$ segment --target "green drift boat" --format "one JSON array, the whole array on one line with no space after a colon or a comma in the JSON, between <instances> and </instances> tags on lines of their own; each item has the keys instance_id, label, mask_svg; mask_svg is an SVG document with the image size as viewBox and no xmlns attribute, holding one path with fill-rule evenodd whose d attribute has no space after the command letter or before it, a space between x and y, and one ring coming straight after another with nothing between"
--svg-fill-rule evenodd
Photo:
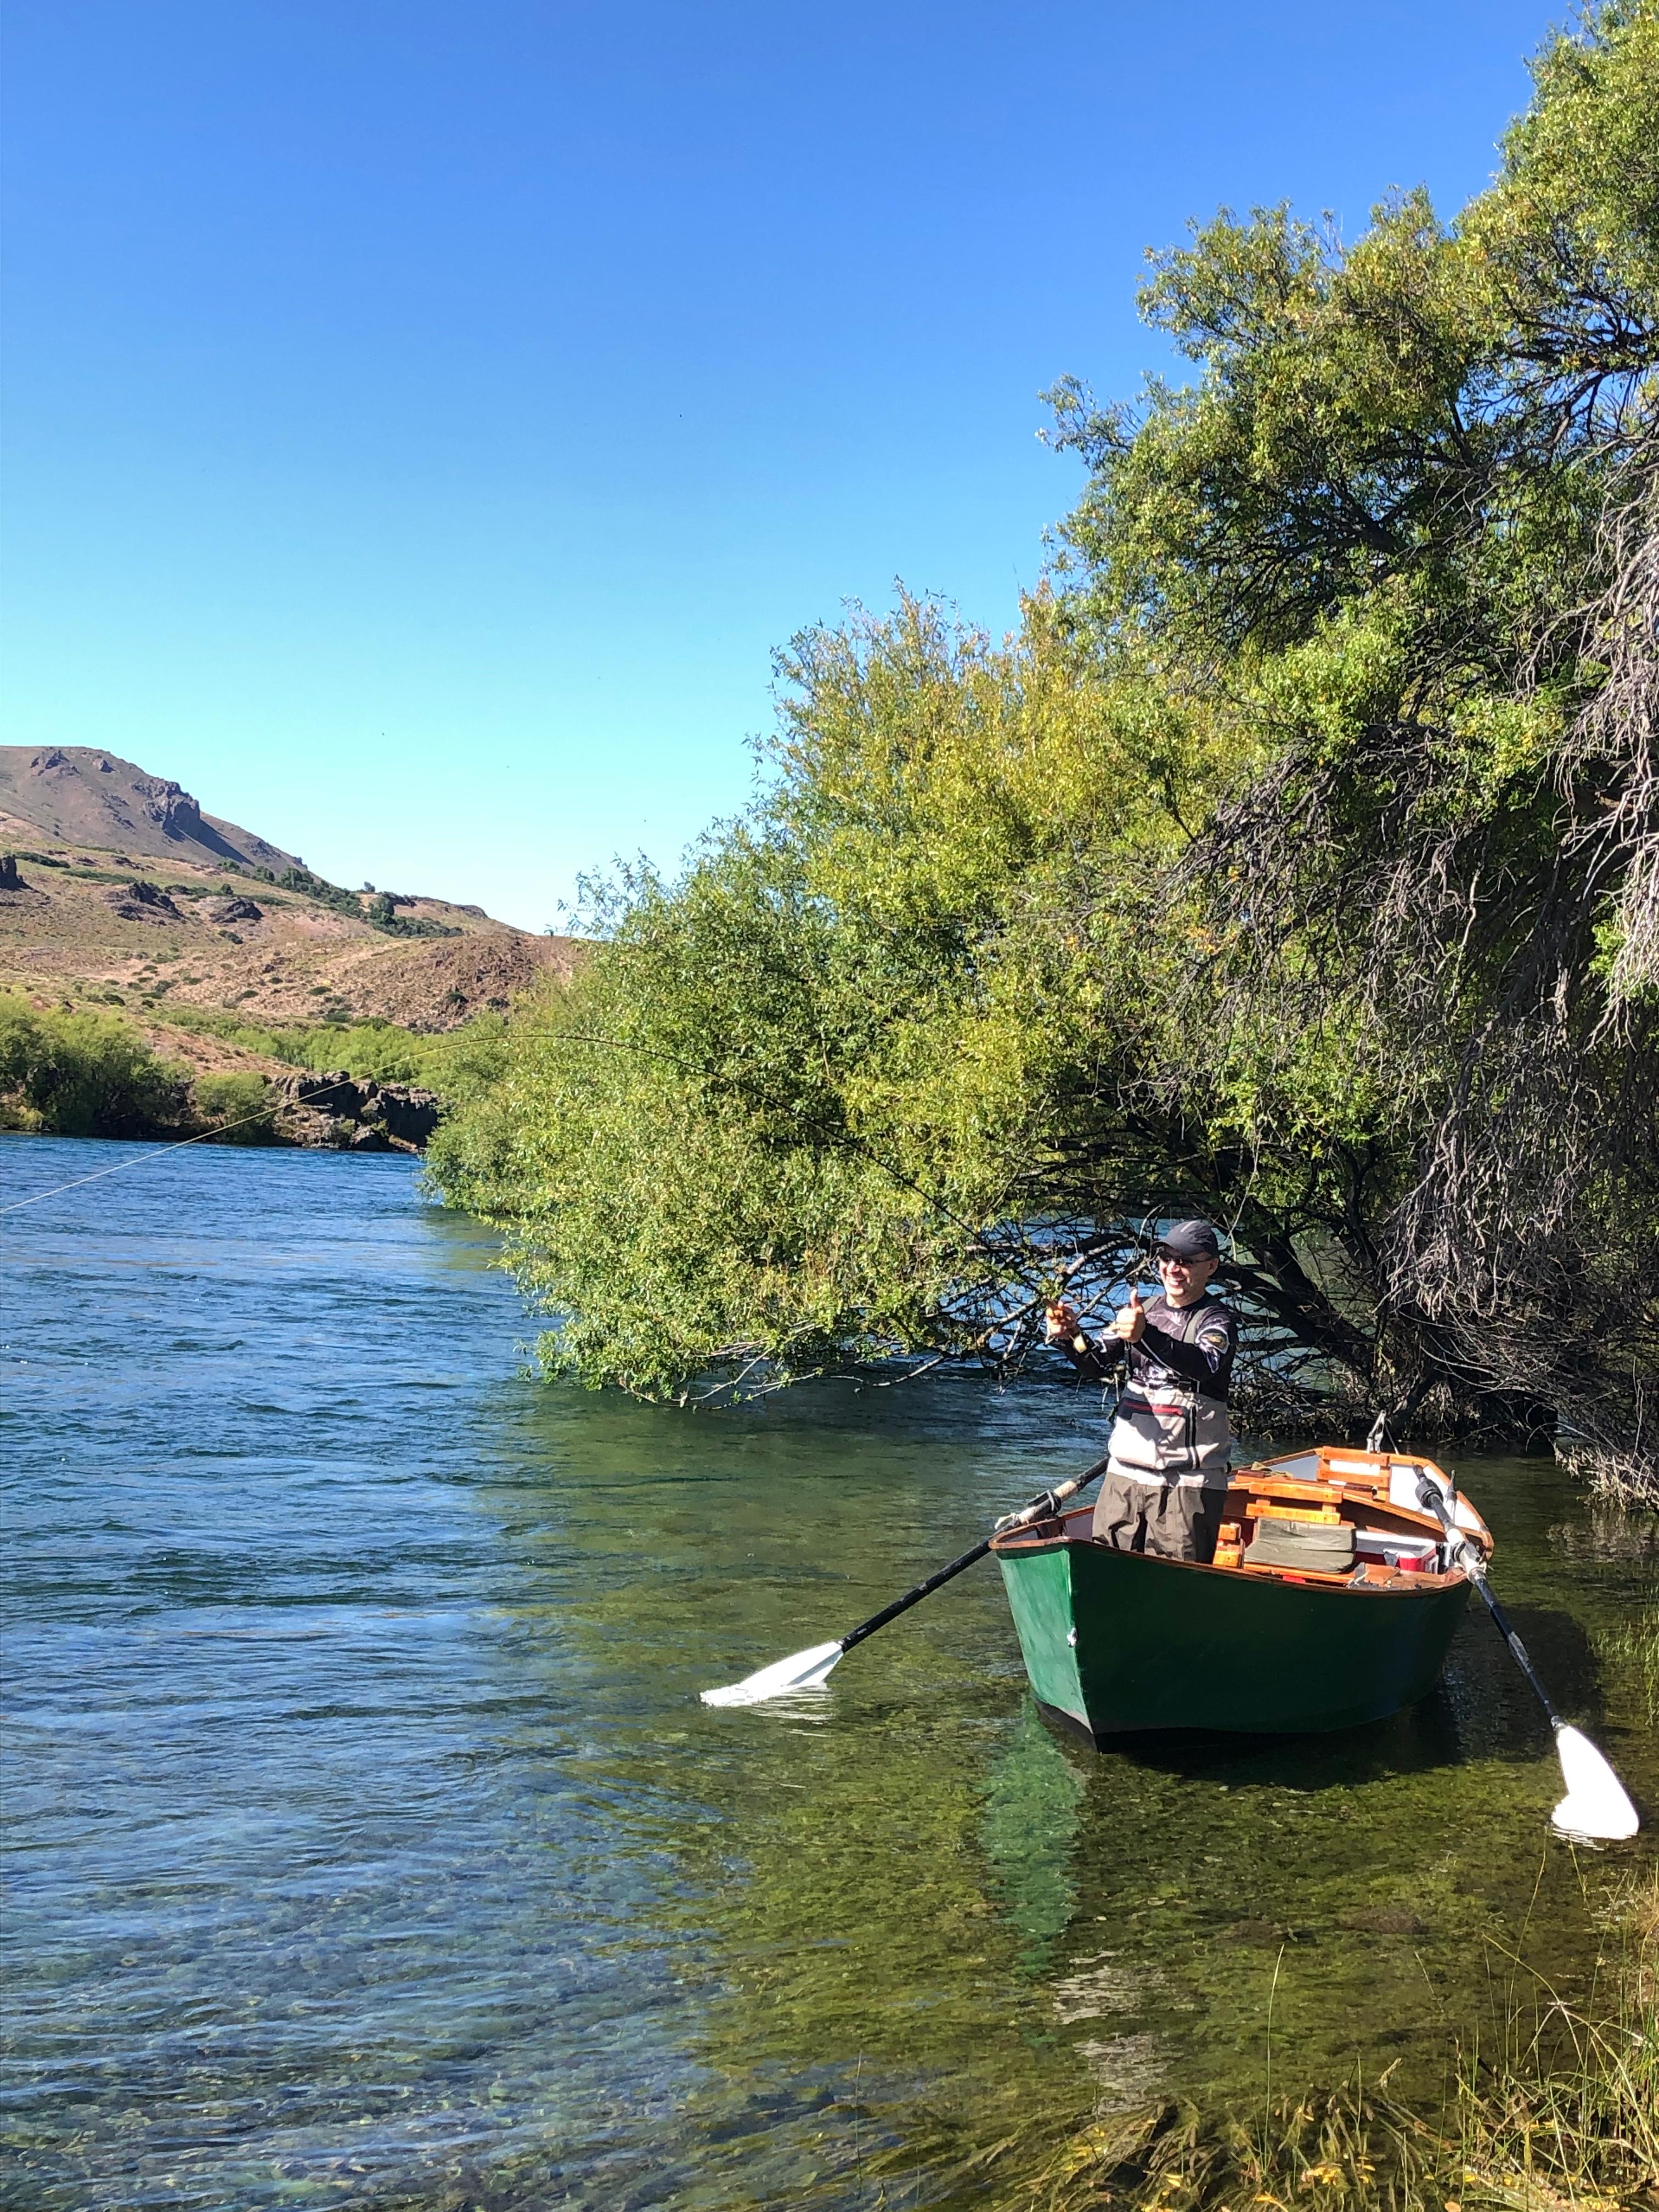
<instances>
[{"instance_id":1,"label":"green drift boat","mask_svg":"<svg viewBox=\"0 0 1659 2212\"><path fill-rule=\"evenodd\" d=\"M1434 1684L1471 1589L1468 1574L1446 1562L1443 1528L1416 1500L1425 1474L1452 1500L1457 1526L1490 1554L1492 1540L1478 1514L1429 1461L1323 1446L1233 1472L1217 1565L1199 1565L1119 1552L1092 1541L1091 1508L1006 1532L993 1540L1033 1690L1042 1708L1094 1743L1125 1733L1179 1729L1273 1733L1335 1730L1375 1721L1424 1696ZM1337 1571L1297 1571L1285 1537L1310 1530L1327 1545L1309 1558L1351 1553Z\"/></svg>"}]
</instances>

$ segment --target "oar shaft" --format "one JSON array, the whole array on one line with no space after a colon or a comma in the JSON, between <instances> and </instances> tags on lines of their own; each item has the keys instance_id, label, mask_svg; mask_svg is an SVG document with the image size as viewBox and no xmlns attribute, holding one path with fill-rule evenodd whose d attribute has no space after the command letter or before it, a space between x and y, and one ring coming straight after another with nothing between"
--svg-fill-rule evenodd
<instances>
[{"instance_id":1,"label":"oar shaft","mask_svg":"<svg viewBox=\"0 0 1659 2212\"><path fill-rule=\"evenodd\" d=\"M986 1538L860 1624L841 1640L843 1654L932 1594L988 1553L993 1538ZM1003 1533L1030 1521L1047 1517L1104 1471L1109 1461L1103 1457L1085 1472L1030 1501L1028 1505L1002 1522L993 1534Z\"/></svg>"},{"instance_id":2,"label":"oar shaft","mask_svg":"<svg viewBox=\"0 0 1659 2212\"><path fill-rule=\"evenodd\" d=\"M1523 1644L1488 1584L1483 1572L1469 1568L1470 1577L1485 1603L1498 1631L1534 1690L1554 1728L1561 1727L1561 1720L1537 1673Z\"/></svg>"},{"instance_id":3,"label":"oar shaft","mask_svg":"<svg viewBox=\"0 0 1659 2212\"><path fill-rule=\"evenodd\" d=\"M988 1538L945 1566L863 1622L841 1640L843 1653L901 1615L986 1555L991 1540Z\"/></svg>"},{"instance_id":4,"label":"oar shaft","mask_svg":"<svg viewBox=\"0 0 1659 2212\"><path fill-rule=\"evenodd\" d=\"M1522 1642L1491 1588L1474 1547L1458 1530L1438 1486L1425 1477L1419 1483L1419 1501L1438 1518L1451 1540L1455 1557L1460 1554L1466 1572L1479 1593L1503 1639L1536 1694L1554 1729L1563 1725Z\"/></svg>"}]
</instances>

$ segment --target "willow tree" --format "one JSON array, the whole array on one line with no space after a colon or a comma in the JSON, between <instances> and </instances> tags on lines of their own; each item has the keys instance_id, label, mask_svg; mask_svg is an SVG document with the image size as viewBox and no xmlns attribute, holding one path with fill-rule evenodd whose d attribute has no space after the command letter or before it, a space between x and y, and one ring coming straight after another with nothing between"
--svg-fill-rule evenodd
<instances>
[{"instance_id":1,"label":"willow tree","mask_svg":"<svg viewBox=\"0 0 1659 2212\"><path fill-rule=\"evenodd\" d=\"M512 1025L507 1074L486 1100L441 1131L434 1166L452 1197L510 1222L521 1279L562 1321L544 1347L552 1364L651 1394L678 1394L698 1378L756 1387L906 1352L1018 1362L1095 1206L1066 1165L1081 1090L1095 1083L1110 977L1100 974L1103 946L1120 943L1128 979L1158 952L1103 915L1071 920L1083 887L1108 873L1136 913L1180 852L1182 810L1201 818L1224 787L1227 765L1206 723L1136 681L1085 668L1052 597L1031 600L1021 635L999 647L923 600L801 637L780 661L784 692L763 799L743 820L712 832L675 884L640 874L613 888L592 957ZM1133 1233L1107 1227L1090 1249L1131 1253Z\"/></svg>"},{"instance_id":2,"label":"willow tree","mask_svg":"<svg viewBox=\"0 0 1659 2212\"><path fill-rule=\"evenodd\" d=\"M1000 646L920 600L795 641L756 806L708 837L678 881L619 884L584 971L516 1024L504 1081L444 1138L438 1170L451 1193L511 1223L525 1285L561 1317L545 1347L551 1364L651 1394L766 1383L900 1355L1022 1365L1056 1285L1099 1305L1128 1274L1158 1217L1203 1210L1234 1231L1258 1418L1354 1419L1370 1407L1513 1436L1567 1431L1598 1474L1639 1488L1656 1466L1646 1399L1659 1343L1659 1134L1655 1126L1659 872L1654 780L1656 270L1659 270L1659 3L1646 0L1549 46L1495 185L1445 227L1419 194L1386 205L1352 249L1276 210L1219 220L1154 264L1142 305L1195 372L1117 408L1062 386L1056 439L1090 470L1053 579Z\"/></svg>"},{"instance_id":3,"label":"willow tree","mask_svg":"<svg viewBox=\"0 0 1659 2212\"><path fill-rule=\"evenodd\" d=\"M1146 1068L1155 1098L1237 1095L1246 1127L1272 1135L1301 1110L1310 1061L1350 1069L1357 1095L1382 1097L1388 1157L1319 1133L1309 1171L1341 1187L1340 1224L1316 1195L1306 1225L1336 1228L1335 1264L1373 1321L1376 1370L1402 1401L1499 1410L1510 1427L1556 1431L1600 1477L1659 1499L1659 820L1656 815L1656 617L1659 616L1659 9L1615 4L1541 57L1534 107L1510 134L1498 182L1443 229L1420 194L1387 207L1350 253L1279 211L1212 226L1157 264L1146 306L1201 373L1186 390L1153 389L1137 418L1062 389L1060 442L1084 453L1092 480L1066 532L1079 621L1148 641L1173 685L1258 741L1258 763L1206 820L1177 872L1217 951L1179 983L1185 1054Z\"/></svg>"}]
</instances>

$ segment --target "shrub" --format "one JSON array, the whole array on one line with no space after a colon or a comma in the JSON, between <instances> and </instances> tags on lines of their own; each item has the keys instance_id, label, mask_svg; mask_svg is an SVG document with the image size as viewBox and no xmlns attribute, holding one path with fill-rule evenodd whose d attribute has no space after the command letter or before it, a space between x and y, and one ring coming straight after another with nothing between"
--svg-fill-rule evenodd
<instances>
[{"instance_id":1,"label":"shrub","mask_svg":"<svg viewBox=\"0 0 1659 2212\"><path fill-rule=\"evenodd\" d=\"M456 1030L434 1036L413 1032L380 1018L276 1027L245 1019L234 1012L180 1006L168 1010L169 1023L196 1034L214 1036L230 1044L300 1067L318 1071L344 1067L355 1079L419 1085L441 1091L448 1103L465 1103L490 1086L504 1066L507 1022L502 1016L481 1013Z\"/></svg>"},{"instance_id":2,"label":"shrub","mask_svg":"<svg viewBox=\"0 0 1659 2212\"><path fill-rule=\"evenodd\" d=\"M192 1104L198 1117L209 1124L223 1124L216 1133L216 1140L228 1143L262 1144L272 1141L276 1097L270 1084L257 1073L244 1071L203 1075L192 1085Z\"/></svg>"},{"instance_id":3,"label":"shrub","mask_svg":"<svg viewBox=\"0 0 1659 2212\"><path fill-rule=\"evenodd\" d=\"M89 1012L58 1012L37 1009L19 992L0 992L0 1126L45 1133L87 1136L142 1136L177 1121L185 1103L187 1070L160 1059L136 1030L117 1015Z\"/></svg>"}]
</instances>

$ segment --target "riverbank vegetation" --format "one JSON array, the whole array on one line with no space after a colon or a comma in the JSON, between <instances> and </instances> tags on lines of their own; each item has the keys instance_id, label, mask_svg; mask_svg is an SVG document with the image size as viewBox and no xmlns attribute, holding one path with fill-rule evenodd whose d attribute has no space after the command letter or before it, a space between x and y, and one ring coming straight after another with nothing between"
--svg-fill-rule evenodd
<instances>
[{"instance_id":1,"label":"riverbank vegetation","mask_svg":"<svg viewBox=\"0 0 1659 2212\"><path fill-rule=\"evenodd\" d=\"M176 1005L168 1011L169 1024L175 1029L216 1038L239 1049L299 1068L318 1071L341 1069L357 1079L411 1084L437 1091L447 1100L465 1101L482 1092L500 1076L504 1066L505 1017L478 1014L456 1030L435 1034L417 1032L386 1020L271 1025L246 1020L232 1012Z\"/></svg>"},{"instance_id":2,"label":"riverbank vegetation","mask_svg":"<svg viewBox=\"0 0 1659 2212\"><path fill-rule=\"evenodd\" d=\"M157 1048L122 1014L95 1007L41 1008L22 993L0 990L0 1129L74 1136L149 1138L222 1132L228 1141L277 1142L276 1091L269 1063L301 1070L343 1072L359 1081L413 1085L436 1091L446 1105L479 1097L501 1073L505 1021L483 1014L453 1032L423 1036L385 1021L267 1027L212 1011L178 1006L169 1009L167 1028L182 1037L211 1037L264 1063L202 1072Z\"/></svg>"},{"instance_id":3,"label":"riverbank vegetation","mask_svg":"<svg viewBox=\"0 0 1659 2212\"><path fill-rule=\"evenodd\" d=\"M543 1347L550 1367L655 1397L766 1386L896 1357L1020 1368L1041 1342L1042 1304L1060 1288L1096 1315L1135 1273L1159 1218L1205 1213L1235 1236L1232 1286L1249 1318L1241 1413L1247 1425L1354 1424L1388 1407L1400 1427L1562 1445L1598 1484L1659 1502L1659 0L1613 0L1545 49L1495 183L1447 224L1419 191L1390 200L1352 246L1278 208L1219 217L1152 261L1142 307L1194 373L1120 405L1061 382L1053 442L1084 462L1088 483L1016 634L999 643L922 598L800 636L780 659L781 709L754 805L707 836L676 882L637 872L593 892L594 957L508 1032L502 1073L442 1133L434 1163L447 1195L508 1225L522 1285L560 1320Z\"/></svg>"},{"instance_id":4,"label":"riverbank vegetation","mask_svg":"<svg viewBox=\"0 0 1659 2212\"><path fill-rule=\"evenodd\" d=\"M0 1127L53 1134L138 1137L175 1125L189 1102L189 1070L155 1054L138 1032L117 1015L95 1011L58 1012L36 1008L22 994L0 991Z\"/></svg>"},{"instance_id":5,"label":"riverbank vegetation","mask_svg":"<svg viewBox=\"0 0 1659 2212\"><path fill-rule=\"evenodd\" d=\"M1081 2131L1024 2183L992 2193L997 2212L1077 2212L1113 2203L1127 2212L1207 2212L1251 2205L1321 2212L1634 2212L1659 2205L1659 1887L1652 1878L1616 1890L1606 1912L1605 1977L1582 2005L1567 2002L1501 1958L1495 1961L1504 1996L1487 2038L1468 2033L1453 2047L1445 2098L1438 2110L1413 2109L1389 2095L1388 2077L1327 2094L1265 2097L1260 2111L1209 2116L1173 2104L1099 2123Z\"/></svg>"}]
</instances>

